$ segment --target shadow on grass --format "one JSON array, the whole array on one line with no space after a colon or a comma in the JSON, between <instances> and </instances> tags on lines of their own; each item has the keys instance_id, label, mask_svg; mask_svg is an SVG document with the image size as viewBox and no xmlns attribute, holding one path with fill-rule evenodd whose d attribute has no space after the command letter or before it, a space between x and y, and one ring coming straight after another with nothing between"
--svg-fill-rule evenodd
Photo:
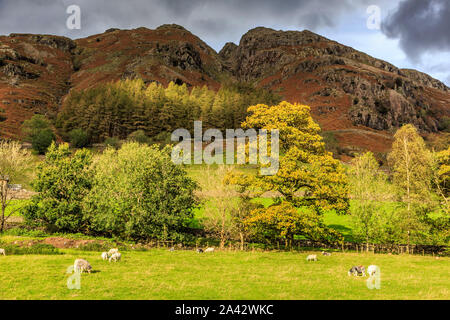
<instances>
[{"instance_id":1,"label":"shadow on grass","mask_svg":"<svg viewBox=\"0 0 450 320\"><path fill-rule=\"evenodd\" d=\"M352 234L352 229L349 228L342 225L331 224L333 225L328 225L328 227L333 229L339 232L344 236L344 240L347 241L352 242L355 240Z\"/></svg>"}]
</instances>

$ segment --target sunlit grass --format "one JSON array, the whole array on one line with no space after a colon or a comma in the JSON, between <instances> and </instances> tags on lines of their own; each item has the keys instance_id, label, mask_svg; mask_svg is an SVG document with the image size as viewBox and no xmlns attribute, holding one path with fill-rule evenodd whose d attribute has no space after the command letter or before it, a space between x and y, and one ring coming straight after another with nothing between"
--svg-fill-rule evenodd
<instances>
[{"instance_id":1,"label":"sunlit grass","mask_svg":"<svg viewBox=\"0 0 450 320\"><path fill-rule=\"evenodd\" d=\"M153 250L146 252L123 252L123 261L116 263L109 263L101 260L99 253L67 250L64 256L12 256L0 257L0 299L276 299L448 299L450 295L450 258L442 258L437 260L432 257L383 255L344 253L335 253L330 257L319 256L319 261L307 263L305 258L308 253L270 252L216 252L212 254L198 254L193 251L181 251ZM67 277L66 271L76 258L85 258L93 265L94 273L82 275L81 290L69 290L66 285ZM348 276L347 271L352 265L362 265L377 264L381 269L381 290L369 290L366 285L367 278Z\"/></svg>"}]
</instances>

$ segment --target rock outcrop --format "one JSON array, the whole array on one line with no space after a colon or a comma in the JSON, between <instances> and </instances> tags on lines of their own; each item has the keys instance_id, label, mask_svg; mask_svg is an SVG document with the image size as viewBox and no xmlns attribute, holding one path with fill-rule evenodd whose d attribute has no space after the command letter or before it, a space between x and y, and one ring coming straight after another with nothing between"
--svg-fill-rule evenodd
<instances>
[{"instance_id":1,"label":"rock outcrop","mask_svg":"<svg viewBox=\"0 0 450 320\"><path fill-rule=\"evenodd\" d=\"M92 87L102 83L121 79L142 78L146 83L157 82L166 85L171 81L189 86L207 86L217 90L223 80L250 82L262 87L272 89L290 102L300 102L311 106L313 116L320 124L324 130L333 132L341 145L350 149L359 148L385 152L389 147L392 134L398 127L406 123L412 123L424 133L439 132L450 117L450 90L445 84L419 71L398 68L387 62L380 60L309 31L278 31L261 27L250 30L241 39L239 45L228 42L218 54L200 39L181 26L175 25L163 25L154 30L139 28L131 30L109 29L104 33L77 40L49 35L15 34L0 37L0 135L15 137L19 136L21 123L35 113L46 114L50 119L55 117L62 102L69 91Z\"/></svg>"}]
</instances>

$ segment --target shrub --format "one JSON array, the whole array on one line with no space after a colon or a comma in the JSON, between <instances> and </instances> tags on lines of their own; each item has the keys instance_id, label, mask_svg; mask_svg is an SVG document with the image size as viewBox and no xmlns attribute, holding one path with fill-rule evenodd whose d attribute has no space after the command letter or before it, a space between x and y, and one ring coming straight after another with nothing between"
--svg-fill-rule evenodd
<instances>
[{"instance_id":1,"label":"shrub","mask_svg":"<svg viewBox=\"0 0 450 320\"><path fill-rule=\"evenodd\" d=\"M31 119L24 121L24 122L21 128L23 134L26 141L31 142L32 142L33 137L37 135L39 132L51 129L50 121L44 116L43 115L35 114Z\"/></svg>"},{"instance_id":2,"label":"shrub","mask_svg":"<svg viewBox=\"0 0 450 320\"><path fill-rule=\"evenodd\" d=\"M167 147L162 150L155 146L150 147L133 142L124 144L120 150L107 149L96 163L95 168L93 188L85 200L84 207L86 218L90 221L92 230L98 233L131 240L146 239L176 239L180 233L180 229L187 224L187 220L193 217L193 210L196 203L193 192L196 187L196 183L188 177L183 168L171 162L171 150Z\"/></svg>"},{"instance_id":3,"label":"shrub","mask_svg":"<svg viewBox=\"0 0 450 320\"><path fill-rule=\"evenodd\" d=\"M69 133L70 141L73 147L79 148L83 148L88 146L90 142L90 138L88 133L82 129L78 128L80 129L75 129L73 130Z\"/></svg>"},{"instance_id":4,"label":"shrub","mask_svg":"<svg viewBox=\"0 0 450 320\"><path fill-rule=\"evenodd\" d=\"M33 136L32 139L32 148L37 152L40 154L44 154L55 139L55 136L51 129L46 129L41 131L40 131Z\"/></svg>"},{"instance_id":5,"label":"shrub","mask_svg":"<svg viewBox=\"0 0 450 320\"><path fill-rule=\"evenodd\" d=\"M56 255L63 254L59 251L60 250L49 244L38 243L28 247L21 247L17 245L11 244L6 245L3 247L5 250L7 255L25 255L29 254L48 255Z\"/></svg>"},{"instance_id":6,"label":"shrub","mask_svg":"<svg viewBox=\"0 0 450 320\"><path fill-rule=\"evenodd\" d=\"M72 157L70 153L69 146L65 144L58 146L52 144L49 149L43 162L38 166L36 179L33 183L34 188L39 194L33 197L31 203L26 206L23 210L23 215L28 225L35 226L43 226L48 230L54 232L78 232L86 230L88 226L82 215L81 206L84 197L90 189L91 185L91 175L90 166L92 158L89 149L78 150Z\"/></svg>"},{"instance_id":7,"label":"shrub","mask_svg":"<svg viewBox=\"0 0 450 320\"><path fill-rule=\"evenodd\" d=\"M149 143L150 140L143 130L139 130L132 133L128 136L128 140L131 141L137 142L142 144L146 144Z\"/></svg>"},{"instance_id":8,"label":"shrub","mask_svg":"<svg viewBox=\"0 0 450 320\"><path fill-rule=\"evenodd\" d=\"M108 137L104 142L104 143L107 147L111 147L115 149L118 149L120 146L120 139L119 139L115 137Z\"/></svg>"}]
</instances>

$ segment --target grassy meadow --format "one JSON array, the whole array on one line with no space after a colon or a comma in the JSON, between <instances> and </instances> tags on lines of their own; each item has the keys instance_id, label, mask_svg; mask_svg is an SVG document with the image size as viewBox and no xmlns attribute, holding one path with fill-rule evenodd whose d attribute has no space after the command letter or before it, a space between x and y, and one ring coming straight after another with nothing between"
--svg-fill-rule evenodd
<instances>
[{"instance_id":1,"label":"grassy meadow","mask_svg":"<svg viewBox=\"0 0 450 320\"><path fill-rule=\"evenodd\" d=\"M32 255L0 257L0 299L183 299L264 299L273 300L294 299L450 299L450 258L437 259L427 256L338 253L334 253L329 257L319 256L318 262L307 262L305 256L311 252L241 252L227 251L204 254L183 250L171 252L163 249L156 249L148 251L123 251L123 260L117 263L102 261L99 252L87 252L70 249L63 251L63 255ZM347 276L349 267L360 264L364 265L377 264L381 270L381 289L369 290L366 285L367 277ZM69 276L66 271L76 258L85 258L93 265L92 274L82 274L80 290L69 290L66 284Z\"/></svg>"}]
</instances>

